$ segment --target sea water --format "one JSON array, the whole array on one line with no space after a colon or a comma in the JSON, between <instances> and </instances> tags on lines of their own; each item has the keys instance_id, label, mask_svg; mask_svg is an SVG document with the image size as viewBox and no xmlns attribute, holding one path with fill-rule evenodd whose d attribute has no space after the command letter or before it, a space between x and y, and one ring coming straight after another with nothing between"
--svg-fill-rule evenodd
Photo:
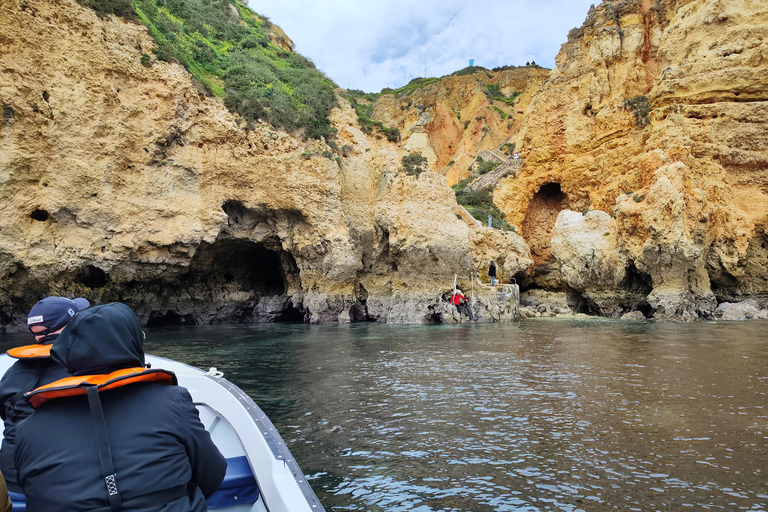
<instances>
[{"instance_id":1,"label":"sea water","mask_svg":"<svg viewBox=\"0 0 768 512\"><path fill-rule=\"evenodd\" d=\"M256 401L273 421L327 511L443 511L768 510L768 321L673 324L595 320L528 320L513 324L410 326L369 323L327 326L274 324L147 329L146 352L173 358L204 369L215 366ZM24 334L0 337L2 348L29 342Z\"/></svg>"}]
</instances>

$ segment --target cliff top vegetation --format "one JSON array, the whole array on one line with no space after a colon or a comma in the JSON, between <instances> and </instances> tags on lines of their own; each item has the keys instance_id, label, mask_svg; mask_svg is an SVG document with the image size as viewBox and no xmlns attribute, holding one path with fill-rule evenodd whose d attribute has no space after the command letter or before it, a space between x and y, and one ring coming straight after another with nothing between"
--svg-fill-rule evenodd
<instances>
[{"instance_id":1,"label":"cliff top vegetation","mask_svg":"<svg viewBox=\"0 0 768 512\"><path fill-rule=\"evenodd\" d=\"M335 84L302 55L277 46L265 32L272 26L268 19L253 12L242 2L235 0L78 0L81 4L91 7L100 15L114 14L146 25L157 43L156 58L165 61L176 61L185 67L208 93L222 98L230 111L237 113L251 126L260 119L274 126L293 132L301 130L306 137L330 139L333 134L328 116L336 103ZM141 62L148 66L152 64L151 56L144 54Z\"/></svg>"}]
</instances>

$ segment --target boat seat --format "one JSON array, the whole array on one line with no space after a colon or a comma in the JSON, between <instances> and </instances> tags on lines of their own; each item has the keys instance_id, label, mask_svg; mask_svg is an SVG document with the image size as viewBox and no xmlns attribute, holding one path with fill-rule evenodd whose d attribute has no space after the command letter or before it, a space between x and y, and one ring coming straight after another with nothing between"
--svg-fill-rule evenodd
<instances>
[{"instance_id":1,"label":"boat seat","mask_svg":"<svg viewBox=\"0 0 768 512\"><path fill-rule=\"evenodd\" d=\"M8 493L12 501L12 512L26 512L26 503L24 494L10 491Z\"/></svg>"},{"instance_id":2,"label":"boat seat","mask_svg":"<svg viewBox=\"0 0 768 512\"><path fill-rule=\"evenodd\" d=\"M207 501L209 509L223 508L235 505L249 504L257 501L259 497L259 488L246 456L227 458L227 467L224 480L217 490ZM26 503L23 494L8 492L11 496L13 505L12 512L26 512Z\"/></svg>"},{"instance_id":3,"label":"boat seat","mask_svg":"<svg viewBox=\"0 0 768 512\"><path fill-rule=\"evenodd\" d=\"M225 478L220 486L217 490L207 501L209 509L221 508L241 504L247 504L256 502L259 497L259 489L249 463L246 456L240 456L227 459L227 466Z\"/></svg>"}]
</instances>

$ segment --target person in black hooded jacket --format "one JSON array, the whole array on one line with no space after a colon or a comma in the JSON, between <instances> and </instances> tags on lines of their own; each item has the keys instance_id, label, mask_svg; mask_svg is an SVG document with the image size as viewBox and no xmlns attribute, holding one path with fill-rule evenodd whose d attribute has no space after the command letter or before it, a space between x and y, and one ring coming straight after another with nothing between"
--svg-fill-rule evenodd
<instances>
[{"instance_id":1,"label":"person in black hooded jacket","mask_svg":"<svg viewBox=\"0 0 768 512\"><path fill-rule=\"evenodd\" d=\"M27 393L27 399L38 409L18 426L15 458L20 484L27 497L27 510L31 512L127 511L156 512L202 512L208 509L204 500L218 488L225 475L226 461L211 440L186 389L177 385L171 371L144 369L143 334L139 322L132 310L120 302L86 309L71 321L53 344L50 355L75 376ZM112 389L93 392L97 380L117 383ZM53 395L48 391L51 387L62 390ZM76 385L77 380L88 381L90 385ZM59 396L71 392L73 396Z\"/></svg>"},{"instance_id":2,"label":"person in black hooded jacket","mask_svg":"<svg viewBox=\"0 0 768 512\"><path fill-rule=\"evenodd\" d=\"M68 376L67 370L50 357L50 346L66 325L81 311L91 306L89 301L83 298L69 299L52 295L43 299L33 306L28 315L27 324L37 343L9 350L8 355L18 360L5 372L0 382L0 415L4 423L3 438L0 447L0 468L6 481L8 492L21 493L21 489L17 482L17 472L14 463L16 425L33 413L33 409L23 398L24 393L41 386Z\"/></svg>"}]
</instances>

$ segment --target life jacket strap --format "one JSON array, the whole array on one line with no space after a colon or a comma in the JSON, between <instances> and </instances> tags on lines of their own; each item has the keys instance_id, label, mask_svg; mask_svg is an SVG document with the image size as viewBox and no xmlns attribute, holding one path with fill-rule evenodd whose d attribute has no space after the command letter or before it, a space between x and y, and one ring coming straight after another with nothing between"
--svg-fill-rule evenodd
<instances>
[{"instance_id":1,"label":"life jacket strap","mask_svg":"<svg viewBox=\"0 0 768 512\"><path fill-rule=\"evenodd\" d=\"M91 385L87 387L87 394L94 428L95 440L97 445L102 472L105 481L110 508L114 512L119 512L123 508L119 492L117 487L116 478L106 425L100 400L97 385Z\"/></svg>"}]
</instances>

